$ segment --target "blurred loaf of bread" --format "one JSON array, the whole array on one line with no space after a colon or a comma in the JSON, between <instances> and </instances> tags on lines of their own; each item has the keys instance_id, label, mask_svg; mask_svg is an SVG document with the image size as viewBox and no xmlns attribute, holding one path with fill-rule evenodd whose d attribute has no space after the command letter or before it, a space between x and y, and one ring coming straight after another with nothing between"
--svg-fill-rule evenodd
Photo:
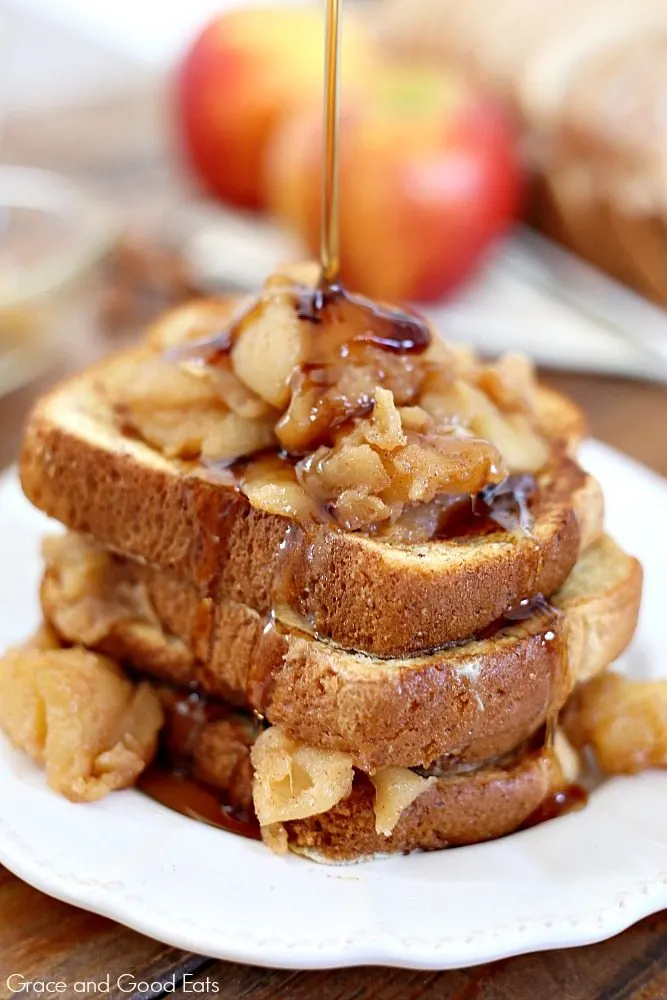
<instances>
[{"instance_id":1,"label":"blurred loaf of bread","mask_svg":"<svg viewBox=\"0 0 667 1000\"><path fill-rule=\"evenodd\" d=\"M471 80L501 100L523 124L527 156L537 175L532 212L538 226L585 258L659 302L667 303L667 2L661 0L431 0L386 0L381 29L389 48L411 59L431 56L461 68Z\"/></svg>"}]
</instances>

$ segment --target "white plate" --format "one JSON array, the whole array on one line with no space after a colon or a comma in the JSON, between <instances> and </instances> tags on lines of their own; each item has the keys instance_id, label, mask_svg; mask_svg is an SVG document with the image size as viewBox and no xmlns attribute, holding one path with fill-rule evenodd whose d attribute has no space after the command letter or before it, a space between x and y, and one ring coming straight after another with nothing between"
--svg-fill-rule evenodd
<instances>
[{"instance_id":1,"label":"white plate","mask_svg":"<svg viewBox=\"0 0 667 1000\"><path fill-rule=\"evenodd\" d=\"M49 790L39 769L4 741L0 742L0 861L22 878L51 895L108 916L170 944L223 959L288 968L320 968L368 963L435 969L460 967L536 950L589 943L613 935L645 915L667 906L667 773L654 773L610 781L594 794L586 809L493 843L343 867L323 867L295 857L280 860L261 845L185 819L136 792L115 793L97 805L73 805ZM667 675L664 635L667 491L665 481L602 445L593 442L585 447L584 461L601 479L608 497L608 528L628 550L640 556L646 569L646 591L639 631L624 665L640 676ZM13 473L0 484L0 647L27 634L37 623L38 545L47 522L26 505Z\"/></svg>"}]
</instances>

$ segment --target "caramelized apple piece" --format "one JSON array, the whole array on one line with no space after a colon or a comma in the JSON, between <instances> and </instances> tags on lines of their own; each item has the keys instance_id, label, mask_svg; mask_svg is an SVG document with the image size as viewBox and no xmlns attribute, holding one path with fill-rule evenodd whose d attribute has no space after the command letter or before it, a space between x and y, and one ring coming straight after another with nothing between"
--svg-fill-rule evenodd
<instances>
[{"instance_id":1,"label":"caramelized apple piece","mask_svg":"<svg viewBox=\"0 0 667 1000\"><path fill-rule=\"evenodd\" d=\"M198 299L172 309L156 319L149 328L146 339L148 344L160 351L167 351L200 340L206 340L225 331L238 309L238 298L221 298Z\"/></svg>"},{"instance_id":2,"label":"caramelized apple piece","mask_svg":"<svg viewBox=\"0 0 667 1000\"><path fill-rule=\"evenodd\" d=\"M288 408L276 427L276 434L283 447L293 453L302 454L313 450L322 444L329 444L335 436L339 427L353 420L359 419L373 410L375 384L372 372L364 368L345 365L329 369L318 369L295 379L292 384L292 397Z\"/></svg>"},{"instance_id":3,"label":"caramelized apple piece","mask_svg":"<svg viewBox=\"0 0 667 1000\"><path fill-rule=\"evenodd\" d=\"M487 441L453 434L428 435L423 439L412 440L404 447L388 456L385 462L391 478L391 485L383 496L386 500L416 503L428 503L439 493L449 494L476 493L490 483L501 481L505 474L497 450Z\"/></svg>"},{"instance_id":4,"label":"caramelized apple piece","mask_svg":"<svg viewBox=\"0 0 667 1000\"><path fill-rule=\"evenodd\" d=\"M420 406L411 406L407 407L400 407L397 411L400 417L401 423L401 427L406 430L413 430L421 433L425 433L433 428L433 422L429 413Z\"/></svg>"},{"instance_id":5,"label":"caramelized apple piece","mask_svg":"<svg viewBox=\"0 0 667 1000\"><path fill-rule=\"evenodd\" d=\"M351 756L337 751L327 751L298 744L289 738L279 726L271 726L260 735L253 747L251 757L255 773L253 796L256 814L261 827L325 813L351 792L354 773Z\"/></svg>"},{"instance_id":6,"label":"caramelized apple piece","mask_svg":"<svg viewBox=\"0 0 667 1000\"><path fill-rule=\"evenodd\" d=\"M134 377L126 380L119 388L115 398L123 409L138 420L145 414L149 416L156 411L166 411L179 410L184 417L190 408L218 406L222 403L214 383L210 378L205 378L164 357L156 357L145 361L138 366Z\"/></svg>"},{"instance_id":7,"label":"caramelized apple piece","mask_svg":"<svg viewBox=\"0 0 667 1000\"><path fill-rule=\"evenodd\" d=\"M208 365L198 360L190 359L181 363L181 368L191 373L196 377L208 379L217 397L228 408L240 416L251 420L271 415L274 421L277 419L277 412L272 407L253 392L237 378L229 366L221 364Z\"/></svg>"},{"instance_id":8,"label":"caramelized apple piece","mask_svg":"<svg viewBox=\"0 0 667 1000\"><path fill-rule=\"evenodd\" d=\"M389 486L391 481L378 454L367 443L358 445L345 445L339 449L320 449L309 463L311 472L303 475L301 481L316 495L320 495L325 499L334 498L344 490L357 488L370 493L380 493Z\"/></svg>"},{"instance_id":9,"label":"caramelized apple piece","mask_svg":"<svg viewBox=\"0 0 667 1000\"><path fill-rule=\"evenodd\" d=\"M378 771L370 777L376 789L375 807L376 832L385 836L390 836L405 809L437 781L435 777L426 778L406 768L400 767L389 767Z\"/></svg>"},{"instance_id":10,"label":"caramelized apple piece","mask_svg":"<svg viewBox=\"0 0 667 1000\"><path fill-rule=\"evenodd\" d=\"M532 428L524 415L519 413L502 415L488 411L471 420L472 430L493 443L500 453L510 473L537 473L548 463L549 452L546 444Z\"/></svg>"},{"instance_id":11,"label":"caramelized apple piece","mask_svg":"<svg viewBox=\"0 0 667 1000\"><path fill-rule=\"evenodd\" d=\"M349 489L343 491L331 507L332 514L338 524L347 530L353 531L372 528L388 521L392 516L392 509L380 497L368 494L366 491L358 489Z\"/></svg>"},{"instance_id":12,"label":"caramelized apple piece","mask_svg":"<svg viewBox=\"0 0 667 1000\"><path fill-rule=\"evenodd\" d=\"M47 571L44 585L49 587L52 597L48 609L49 617L61 636L68 641L92 647L109 634L118 623L131 621L138 622L161 629L161 625L150 602L146 588L141 582L126 580L110 552L82 535L67 534L46 537L41 548Z\"/></svg>"},{"instance_id":13,"label":"caramelized apple piece","mask_svg":"<svg viewBox=\"0 0 667 1000\"><path fill-rule=\"evenodd\" d=\"M459 379L443 391L426 394L422 400L422 405L440 422L447 420L457 421L469 428L477 435L496 446L511 473L535 472L543 468L549 458L546 444L532 428L526 416L520 413L502 413L494 403L476 386Z\"/></svg>"},{"instance_id":14,"label":"caramelized apple piece","mask_svg":"<svg viewBox=\"0 0 667 1000\"><path fill-rule=\"evenodd\" d=\"M259 303L242 324L240 333L231 353L233 369L240 380L266 402L279 409L285 409L290 399L290 380L304 357L306 332L297 314L290 294L275 294Z\"/></svg>"},{"instance_id":15,"label":"caramelized apple piece","mask_svg":"<svg viewBox=\"0 0 667 1000\"><path fill-rule=\"evenodd\" d=\"M501 410L531 413L535 407L536 383L534 365L527 357L517 354L507 354L494 363L482 369L477 379L479 386Z\"/></svg>"},{"instance_id":16,"label":"caramelized apple piece","mask_svg":"<svg viewBox=\"0 0 667 1000\"><path fill-rule=\"evenodd\" d=\"M390 390L377 386L374 391L375 404L371 416L362 421L360 425L364 436L368 442L375 447L384 451L391 451L406 444L407 440L404 433L400 414L395 405L393 394Z\"/></svg>"},{"instance_id":17,"label":"caramelized apple piece","mask_svg":"<svg viewBox=\"0 0 667 1000\"><path fill-rule=\"evenodd\" d=\"M575 748L592 747L601 769L608 774L630 774L649 768L667 766L667 681L638 681L613 673L605 673L593 677L578 689L568 704L563 721L565 733Z\"/></svg>"},{"instance_id":18,"label":"caramelized apple piece","mask_svg":"<svg viewBox=\"0 0 667 1000\"><path fill-rule=\"evenodd\" d=\"M273 420L270 416L253 420L246 419L236 413L231 412L207 424L201 447L201 455L205 460L225 462L260 451L275 444Z\"/></svg>"},{"instance_id":19,"label":"caramelized apple piece","mask_svg":"<svg viewBox=\"0 0 667 1000\"><path fill-rule=\"evenodd\" d=\"M64 649L36 648L34 643L7 652L0 662L0 724L13 742L46 769L47 780L52 788L73 801L96 801L113 790L131 786L155 754L158 732L164 720L159 700L149 684L131 682L114 661L79 647Z\"/></svg>"},{"instance_id":20,"label":"caramelized apple piece","mask_svg":"<svg viewBox=\"0 0 667 1000\"><path fill-rule=\"evenodd\" d=\"M276 456L263 457L250 462L244 474L240 487L254 508L267 512L302 521L306 521L317 516L317 505L302 486L297 481L293 467L287 463L283 462Z\"/></svg>"}]
</instances>

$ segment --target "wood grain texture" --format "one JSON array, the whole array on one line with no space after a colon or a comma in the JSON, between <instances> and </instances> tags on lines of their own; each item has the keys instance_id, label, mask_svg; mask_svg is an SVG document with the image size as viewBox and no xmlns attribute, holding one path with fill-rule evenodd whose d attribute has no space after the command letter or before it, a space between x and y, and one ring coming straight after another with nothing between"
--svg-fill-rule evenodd
<instances>
[{"instance_id":1,"label":"wood grain texture","mask_svg":"<svg viewBox=\"0 0 667 1000\"><path fill-rule=\"evenodd\" d=\"M193 982L201 983L213 996L214 983L218 986L217 996L222 1000L236 998L302 1000L367 1000L378 997L382 1000L664 1000L667 995L667 949L665 945L667 918L666 913L646 920L620 937L588 948L563 950L516 958L471 969L441 973L423 973L392 969L363 968L314 973L259 970L228 963L215 963L188 979L176 997L193 997Z\"/></svg>"},{"instance_id":2,"label":"wood grain texture","mask_svg":"<svg viewBox=\"0 0 667 1000\"><path fill-rule=\"evenodd\" d=\"M182 996L215 995L224 1000L235 998L302 1000L604 1000L667 1000L667 912L644 921L611 941L588 947L522 957L474 969L447 973L417 973L401 970L368 968L317 973L297 973L240 966L189 955L47 897L0 868L0 999L38 995L34 992L11 994L6 983L8 974L19 971L27 980L64 980L68 985L62 996L81 996L74 989L75 980L110 978L109 997L138 999L142 991L122 992L116 981L122 973L157 984L150 996ZM167 169L165 130L160 131L155 93L130 96L107 107L9 124L3 153L9 159L55 166L112 196L128 217L149 227L183 190L182 181ZM667 475L667 389L642 383L585 376L549 374L548 382L571 395L589 412L592 433L662 473ZM22 423L33 398L57 375L82 365L112 345L93 330L84 340L64 341L56 368L38 384L0 400L0 468L10 463L16 454ZM84 132L86 143L75 141Z\"/></svg>"},{"instance_id":3,"label":"wood grain texture","mask_svg":"<svg viewBox=\"0 0 667 1000\"><path fill-rule=\"evenodd\" d=\"M102 980L108 975L112 984L126 972L137 978L165 982L176 972L181 976L187 971L200 969L204 960L143 937L108 920L49 898L16 878L5 869L0 867L0 999L5 1000L13 995L26 996L25 992L12 994L10 987L17 984L15 980L8 981L9 977L18 973L27 981L40 980L62 980L70 986L74 996L74 982L83 979ZM134 996L136 991L125 993L118 989L109 996Z\"/></svg>"}]
</instances>

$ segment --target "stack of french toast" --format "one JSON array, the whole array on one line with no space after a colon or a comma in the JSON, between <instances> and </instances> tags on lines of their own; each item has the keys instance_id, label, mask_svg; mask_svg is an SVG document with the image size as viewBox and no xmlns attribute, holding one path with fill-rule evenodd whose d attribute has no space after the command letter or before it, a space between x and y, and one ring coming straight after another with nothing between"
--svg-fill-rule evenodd
<instances>
[{"instance_id":1,"label":"stack of french toast","mask_svg":"<svg viewBox=\"0 0 667 1000\"><path fill-rule=\"evenodd\" d=\"M575 405L537 383L529 362L517 356L490 363L439 340L419 317L317 284L317 271L303 265L273 276L256 300L197 300L158 319L141 344L60 385L37 404L26 430L20 472L26 497L68 529L45 540L41 598L45 627L30 643L7 654L0 667L0 721L13 741L45 765L51 786L73 799L92 799L135 782L147 790L199 787L233 821L258 828L270 847L333 862L479 842L509 833L556 812L580 774L582 748L592 740L580 710L586 691L625 648L635 629L641 590L641 567L604 533L600 485L576 463L584 421Z\"/></svg>"}]
</instances>

